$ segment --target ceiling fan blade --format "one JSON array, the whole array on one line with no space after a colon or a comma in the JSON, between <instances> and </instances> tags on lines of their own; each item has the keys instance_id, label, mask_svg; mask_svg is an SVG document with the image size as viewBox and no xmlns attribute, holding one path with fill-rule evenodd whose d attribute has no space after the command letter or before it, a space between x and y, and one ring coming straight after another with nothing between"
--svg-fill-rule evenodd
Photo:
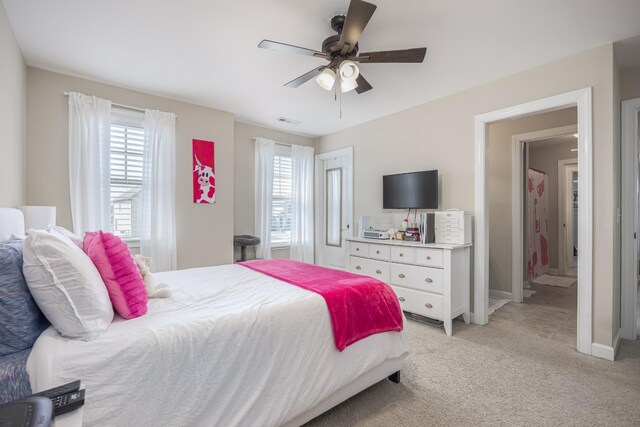
<instances>
[{"instance_id":1,"label":"ceiling fan blade","mask_svg":"<svg viewBox=\"0 0 640 427\"><path fill-rule=\"evenodd\" d=\"M269 40L264 40L259 43L258 47L261 48L288 53L299 54L301 55L312 56L323 58L329 58L329 56L321 52L310 49Z\"/></svg>"},{"instance_id":2,"label":"ceiling fan blade","mask_svg":"<svg viewBox=\"0 0 640 427\"><path fill-rule=\"evenodd\" d=\"M284 85L284 86L292 88L296 88L317 76L327 67L325 66L321 66L316 68L289 82Z\"/></svg>"},{"instance_id":3,"label":"ceiling fan blade","mask_svg":"<svg viewBox=\"0 0 640 427\"><path fill-rule=\"evenodd\" d=\"M344 54L352 51L377 7L376 5L360 0L351 0L344 25L340 37L340 46Z\"/></svg>"},{"instance_id":4,"label":"ceiling fan blade","mask_svg":"<svg viewBox=\"0 0 640 427\"><path fill-rule=\"evenodd\" d=\"M354 90L359 94L360 94L372 89L372 87L368 81L361 75L360 73L357 79L356 78L357 86Z\"/></svg>"},{"instance_id":5,"label":"ceiling fan blade","mask_svg":"<svg viewBox=\"0 0 640 427\"><path fill-rule=\"evenodd\" d=\"M356 60L361 63L422 63L425 57L427 48L423 47L424 48L418 48L402 50L370 52L362 53L356 58L351 59Z\"/></svg>"}]
</instances>

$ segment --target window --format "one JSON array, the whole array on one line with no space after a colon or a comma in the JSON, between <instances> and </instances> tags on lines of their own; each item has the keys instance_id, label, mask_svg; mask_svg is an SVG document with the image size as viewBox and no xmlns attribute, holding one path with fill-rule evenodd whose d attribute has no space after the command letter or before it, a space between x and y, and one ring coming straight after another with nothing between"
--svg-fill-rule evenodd
<instances>
[{"instance_id":1,"label":"window","mask_svg":"<svg viewBox=\"0 0 640 427\"><path fill-rule=\"evenodd\" d=\"M111 219L112 233L128 241L140 240L142 214L141 209L142 170L144 139L143 114L119 109L113 109L110 131L110 147Z\"/></svg>"},{"instance_id":2,"label":"window","mask_svg":"<svg viewBox=\"0 0 640 427\"><path fill-rule=\"evenodd\" d=\"M274 161L273 188L272 213L271 220L271 243L273 247L278 247L289 246L291 242L292 214L292 165L291 148L277 145L275 150Z\"/></svg>"}]
</instances>

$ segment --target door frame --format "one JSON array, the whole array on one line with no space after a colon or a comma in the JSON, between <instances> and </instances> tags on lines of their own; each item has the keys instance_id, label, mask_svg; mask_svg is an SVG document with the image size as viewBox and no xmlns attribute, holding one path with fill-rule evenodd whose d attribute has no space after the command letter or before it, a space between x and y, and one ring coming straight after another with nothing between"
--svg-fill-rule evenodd
<instances>
[{"instance_id":1,"label":"door frame","mask_svg":"<svg viewBox=\"0 0 640 427\"><path fill-rule=\"evenodd\" d=\"M577 131L577 125L569 125L514 135L512 137L512 250L512 300L518 302L523 302L524 268L524 245L525 241L524 234L525 227L524 218L526 204L524 199L525 171L524 169L526 142L543 140L569 134L575 134Z\"/></svg>"},{"instance_id":2,"label":"door frame","mask_svg":"<svg viewBox=\"0 0 640 427\"><path fill-rule=\"evenodd\" d=\"M572 209L569 208L571 204L572 185L571 178L568 178L570 171L574 171L579 172L579 168L576 159L558 160L558 225L562 219L565 224L572 224L563 228L562 234L558 236L559 272L560 275L565 275L568 268L570 268L566 265L568 249L566 244L569 239L569 236L573 236L573 229L575 225L573 220Z\"/></svg>"},{"instance_id":3,"label":"door frame","mask_svg":"<svg viewBox=\"0 0 640 427\"><path fill-rule=\"evenodd\" d=\"M347 161L349 169L342 178L346 180L346 197L350 202L344 206L346 213L347 220L346 229L346 235L343 234L342 240L353 237L353 169L354 165L353 160L353 146L315 155L315 257L315 263L318 265L323 265L322 239L324 228L323 216L325 207L324 203L325 185L323 162L334 158L343 157L347 157Z\"/></svg>"},{"instance_id":4,"label":"door frame","mask_svg":"<svg viewBox=\"0 0 640 427\"><path fill-rule=\"evenodd\" d=\"M621 338L636 339L639 332L636 327L638 280L638 241L636 237L639 230L639 221L640 209L638 197L638 186L640 178L639 164L640 142L639 130L640 98L622 101L621 114L621 157L622 166L621 199L622 213L621 250Z\"/></svg>"},{"instance_id":5,"label":"door frame","mask_svg":"<svg viewBox=\"0 0 640 427\"><path fill-rule=\"evenodd\" d=\"M475 222L474 279L474 305L473 322L477 324L488 324L489 276L489 213L487 168L488 164L488 130L490 124L502 120L522 117L577 106L578 146L578 163L582 177L579 181L579 193L581 197L578 216L580 237L578 267L578 320L577 351L592 355L592 290L593 274L592 269L593 247L593 147L592 100L592 87L585 88L478 115L475 118Z\"/></svg>"}]
</instances>

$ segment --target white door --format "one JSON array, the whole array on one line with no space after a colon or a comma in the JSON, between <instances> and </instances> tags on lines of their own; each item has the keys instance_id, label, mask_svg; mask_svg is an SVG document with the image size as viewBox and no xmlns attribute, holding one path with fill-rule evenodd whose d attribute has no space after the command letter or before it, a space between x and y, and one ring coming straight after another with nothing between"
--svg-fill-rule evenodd
<instances>
[{"instance_id":1,"label":"white door","mask_svg":"<svg viewBox=\"0 0 640 427\"><path fill-rule=\"evenodd\" d=\"M558 253L558 269L560 275L567 275L567 269L577 268L577 255L578 225L577 221L578 213L578 166L574 159L558 160Z\"/></svg>"},{"instance_id":2,"label":"white door","mask_svg":"<svg viewBox=\"0 0 640 427\"><path fill-rule=\"evenodd\" d=\"M566 217L565 222L566 228L565 239L565 264L567 268L577 268L578 226L577 222L578 210L578 170L577 165L567 165L565 168L565 181L566 185L565 200L565 213Z\"/></svg>"},{"instance_id":3,"label":"white door","mask_svg":"<svg viewBox=\"0 0 640 427\"><path fill-rule=\"evenodd\" d=\"M327 267L346 270L348 266L347 261L347 245L345 239L352 236L353 200L353 149L349 148L316 155L316 264Z\"/></svg>"}]
</instances>

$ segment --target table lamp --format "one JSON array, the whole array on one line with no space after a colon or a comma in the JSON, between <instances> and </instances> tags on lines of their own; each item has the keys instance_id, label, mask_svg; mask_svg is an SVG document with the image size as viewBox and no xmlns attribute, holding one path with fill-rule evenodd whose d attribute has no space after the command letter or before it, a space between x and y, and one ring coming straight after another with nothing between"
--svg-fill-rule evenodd
<instances>
[{"instance_id":1,"label":"table lamp","mask_svg":"<svg viewBox=\"0 0 640 427\"><path fill-rule=\"evenodd\" d=\"M56 225L56 207L52 206L23 206L21 209L24 215L25 227L26 230L33 229L43 229L45 230Z\"/></svg>"}]
</instances>

